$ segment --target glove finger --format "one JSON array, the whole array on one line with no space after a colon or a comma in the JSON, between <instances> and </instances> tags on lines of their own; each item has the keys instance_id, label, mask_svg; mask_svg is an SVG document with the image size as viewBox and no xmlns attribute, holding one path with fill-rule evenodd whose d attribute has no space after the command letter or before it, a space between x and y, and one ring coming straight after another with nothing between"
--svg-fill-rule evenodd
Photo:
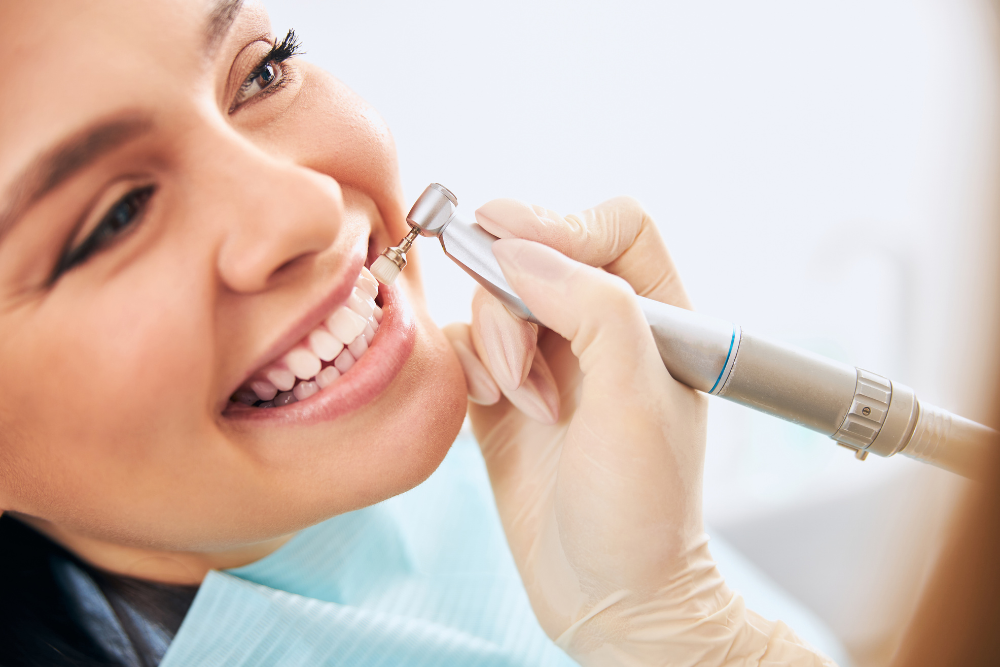
<instances>
[{"instance_id":1,"label":"glove finger","mask_svg":"<svg viewBox=\"0 0 1000 667\"><path fill-rule=\"evenodd\" d=\"M551 371L544 357L536 347L527 377L523 383L515 391L504 391L504 394L514 406L533 419L543 424L555 424L558 420L560 412L560 402L559 391Z\"/></svg>"},{"instance_id":2,"label":"glove finger","mask_svg":"<svg viewBox=\"0 0 1000 667\"><path fill-rule=\"evenodd\" d=\"M472 304L472 338L477 351L501 389L508 393L516 390L528 377L536 346L537 326L513 316L497 299L480 287L475 292Z\"/></svg>"},{"instance_id":3,"label":"glove finger","mask_svg":"<svg viewBox=\"0 0 1000 667\"><path fill-rule=\"evenodd\" d=\"M626 280L638 294L680 307L691 308L690 301L671 257L656 225L637 200L629 197L616 197L578 214L563 216L552 210L510 199L500 199L489 201L476 211L476 219L484 229L501 238L520 238L535 241L556 249L566 256L591 266L600 267Z\"/></svg>"},{"instance_id":4,"label":"glove finger","mask_svg":"<svg viewBox=\"0 0 1000 667\"><path fill-rule=\"evenodd\" d=\"M501 399L501 392L489 371L480 360L474 349L470 326L464 323L450 323L443 328L443 332L455 351L462 367L466 379L468 398L471 402L481 405L493 405Z\"/></svg>"},{"instance_id":5,"label":"glove finger","mask_svg":"<svg viewBox=\"0 0 1000 667\"><path fill-rule=\"evenodd\" d=\"M628 415L642 408L634 401L635 396L661 396L666 382L668 387L676 384L664 368L651 334L631 288L620 278L569 259L552 248L531 241L509 239L494 242L493 250L508 281L545 325L569 341L583 374L583 403L587 402L588 392L593 400L592 408L606 415ZM623 418L606 419L610 428L620 427ZM588 406L580 405L586 413Z\"/></svg>"},{"instance_id":6,"label":"glove finger","mask_svg":"<svg viewBox=\"0 0 1000 667\"><path fill-rule=\"evenodd\" d=\"M559 413L559 395L558 388L544 357L538 352L536 336L537 326L515 318L489 294L484 292L474 298L472 336L473 347L477 355L497 381L500 390L513 406L529 417L543 424L551 424L557 421ZM518 371L518 385L512 388L511 373L508 365L523 364L523 371ZM504 336L508 339L501 343L500 336ZM506 360L513 356L513 364Z\"/></svg>"}]
</instances>

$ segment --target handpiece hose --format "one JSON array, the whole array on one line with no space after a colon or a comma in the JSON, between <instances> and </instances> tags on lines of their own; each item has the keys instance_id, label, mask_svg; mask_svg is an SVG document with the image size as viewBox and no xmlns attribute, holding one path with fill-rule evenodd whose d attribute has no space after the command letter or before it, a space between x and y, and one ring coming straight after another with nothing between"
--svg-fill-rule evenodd
<instances>
[{"instance_id":1,"label":"handpiece hose","mask_svg":"<svg viewBox=\"0 0 1000 667\"><path fill-rule=\"evenodd\" d=\"M996 431L918 400L910 388L873 373L796 348L753 336L727 321L644 298L638 298L666 368L675 379L695 389L759 410L821 433L852 449L862 461L870 452L886 457L900 453L974 479L980 473L979 463L990 448L996 446ZM496 238L477 225L456 216L457 198L440 184L432 184L424 191L407 216L408 224L422 235L438 237L445 253L518 317L539 323L509 286L491 250Z\"/></svg>"}]
</instances>

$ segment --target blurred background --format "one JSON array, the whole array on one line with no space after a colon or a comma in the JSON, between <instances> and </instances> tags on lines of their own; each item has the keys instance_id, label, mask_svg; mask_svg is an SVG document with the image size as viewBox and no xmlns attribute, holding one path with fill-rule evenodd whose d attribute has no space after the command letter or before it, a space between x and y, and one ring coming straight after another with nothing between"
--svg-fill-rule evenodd
<instances>
[{"instance_id":1,"label":"blurred background","mask_svg":"<svg viewBox=\"0 0 1000 667\"><path fill-rule=\"evenodd\" d=\"M912 385L920 397L971 418L988 421L1000 278L997 266L998 47L994 9L988 0L704 0L697 2L507 0L503 3L265 0L278 33L293 26L302 37L308 58L334 73L380 110L397 138L405 195L410 202L433 180L453 189L467 213L493 197L514 197L569 213L622 193L636 196L658 222L698 309L739 322L749 331L799 345ZM935 556L961 481L901 457L861 461L821 436L718 400L711 407L705 505L710 529L748 556L759 569L819 616L844 644L859 667L887 664ZM467 318L473 284L435 248L423 247L421 257L432 314L441 323Z\"/></svg>"}]
</instances>

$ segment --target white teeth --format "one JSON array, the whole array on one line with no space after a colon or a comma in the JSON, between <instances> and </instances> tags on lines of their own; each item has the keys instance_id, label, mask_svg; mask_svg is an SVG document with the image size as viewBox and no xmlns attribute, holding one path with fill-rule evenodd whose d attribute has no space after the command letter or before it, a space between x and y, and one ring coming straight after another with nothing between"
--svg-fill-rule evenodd
<instances>
[{"instance_id":1,"label":"white teeth","mask_svg":"<svg viewBox=\"0 0 1000 667\"><path fill-rule=\"evenodd\" d=\"M323 369L316 377L315 381L319 388L322 389L327 387L340 377L341 373L335 366L330 366Z\"/></svg>"},{"instance_id":2,"label":"white teeth","mask_svg":"<svg viewBox=\"0 0 1000 667\"><path fill-rule=\"evenodd\" d=\"M348 299L346 305L354 312L366 319L373 314L375 303L373 299L361 288L355 287Z\"/></svg>"},{"instance_id":3,"label":"white teeth","mask_svg":"<svg viewBox=\"0 0 1000 667\"><path fill-rule=\"evenodd\" d=\"M363 269L347 302L328 317L324 325L319 326L281 358L261 371L257 378L240 387L232 396L232 401L263 408L278 407L306 399L332 384L343 374L347 372L368 349L378 331L383 318L383 309L372 300L378 295L378 284L367 269ZM332 365L323 365L332 361Z\"/></svg>"},{"instance_id":4,"label":"white teeth","mask_svg":"<svg viewBox=\"0 0 1000 667\"><path fill-rule=\"evenodd\" d=\"M327 327L336 338L346 344L352 341L363 332L367 320L345 306L336 310L329 318L326 323Z\"/></svg>"},{"instance_id":5,"label":"white teeth","mask_svg":"<svg viewBox=\"0 0 1000 667\"><path fill-rule=\"evenodd\" d=\"M334 360L334 365L341 374L345 373L355 364L355 359L352 355L349 350L345 350Z\"/></svg>"},{"instance_id":6,"label":"white teeth","mask_svg":"<svg viewBox=\"0 0 1000 667\"><path fill-rule=\"evenodd\" d=\"M312 352L320 359L324 361L332 361L341 351L345 345L324 328L318 328L309 334L308 340L309 346Z\"/></svg>"},{"instance_id":7,"label":"white teeth","mask_svg":"<svg viewBox=\"0 0 1000 667\"><path fill-rule=\"evenodd\" d=\"M302 401L317 393L319 391L319 387L316 382L309 381L305 382L301 382L294 388L293 393L297 400Z\"/></svg>"},{"instance_id":8,"label":"white teeth","mask_svg":"<svg viewBox=\"0 0 1000 667\"><path fill-rule=\"evenodd\" d=\"M276 407L287 405L293 403L297 400L292 392L280 392L275 398L273 402Z\"/></svg>"},{"instance_id":9,"label":"white teeth","mask_svg":"<svg viewBox=\"0 0 1000 667\"><path fill-rule=\"evenodd\" d=\"M297 347L286 354L283 359L289 370L297 377L303 380L308 380L314 377L318 373L321 368L321 363L318 357L309 350L304 347Z\"/></svg>"},{"instance_id":10,"label":"white teeth","mask_svg":"<svg viewBox=\"0 0 1000 667\"><path fill-rule=\"evenodd\" d=\"M372 274L366 267L362 267L360 275L356 283L356 285L362 288L373 299L377 297L378 293L378 283Z\"/></svg>"},{"instance_id":11,"label":"white teeth","mask_svg":"<svg viewBox=\"0 0 1000 667\"><path fill-rule=\"evenodd\" d=\"M368 344L363 334L357 337L348 347L349 350L354 358L357 359L368 349Z\"/></svg>"},{"instance_id":12,"label":"white teeth","mask_svg":"<svg viewBox=\"0 0 1000 667\"><path fill-rule=\"evenodd\" d=\"M296 378L294 374L290 370L274 367L272 367L265 372L265 378L280 391L287 392L293 388Z\"/></svg>"},{"instance_id":13,"label":"white teeth","mask_svg":"<svg viewBox=\"0 0 1000 667\"><path fill-rule=\"evenodd\" d=\"M278 391L275 385L266 380L255 380L250 383L250 387L259 399L263 401L270 401L275 397Z\"/></svg>"}]
</instances>

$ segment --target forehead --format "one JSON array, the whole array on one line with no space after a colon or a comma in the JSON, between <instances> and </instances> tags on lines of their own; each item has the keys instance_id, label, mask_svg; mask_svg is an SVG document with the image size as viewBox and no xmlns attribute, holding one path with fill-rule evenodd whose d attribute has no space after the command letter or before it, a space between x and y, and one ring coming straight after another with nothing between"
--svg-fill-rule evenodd
<instances>
[{"instance_id":1,"label":"forehead","mask_svg":"<svg viewBox=\"0 0 1000 667\"><path fill-rule=\"evenodd\" d=\"M0 183L6 182L13 169L58 138L65 136L94 120L127 109L164 109L178 100L178 94L205 85L209 68L205 59L206 31L219 4L216 0L32 0L28 2L7 2L0 6L0 60L8 65L5 69L4 94L0 95Z\"/></svg>"}]
</instances>

